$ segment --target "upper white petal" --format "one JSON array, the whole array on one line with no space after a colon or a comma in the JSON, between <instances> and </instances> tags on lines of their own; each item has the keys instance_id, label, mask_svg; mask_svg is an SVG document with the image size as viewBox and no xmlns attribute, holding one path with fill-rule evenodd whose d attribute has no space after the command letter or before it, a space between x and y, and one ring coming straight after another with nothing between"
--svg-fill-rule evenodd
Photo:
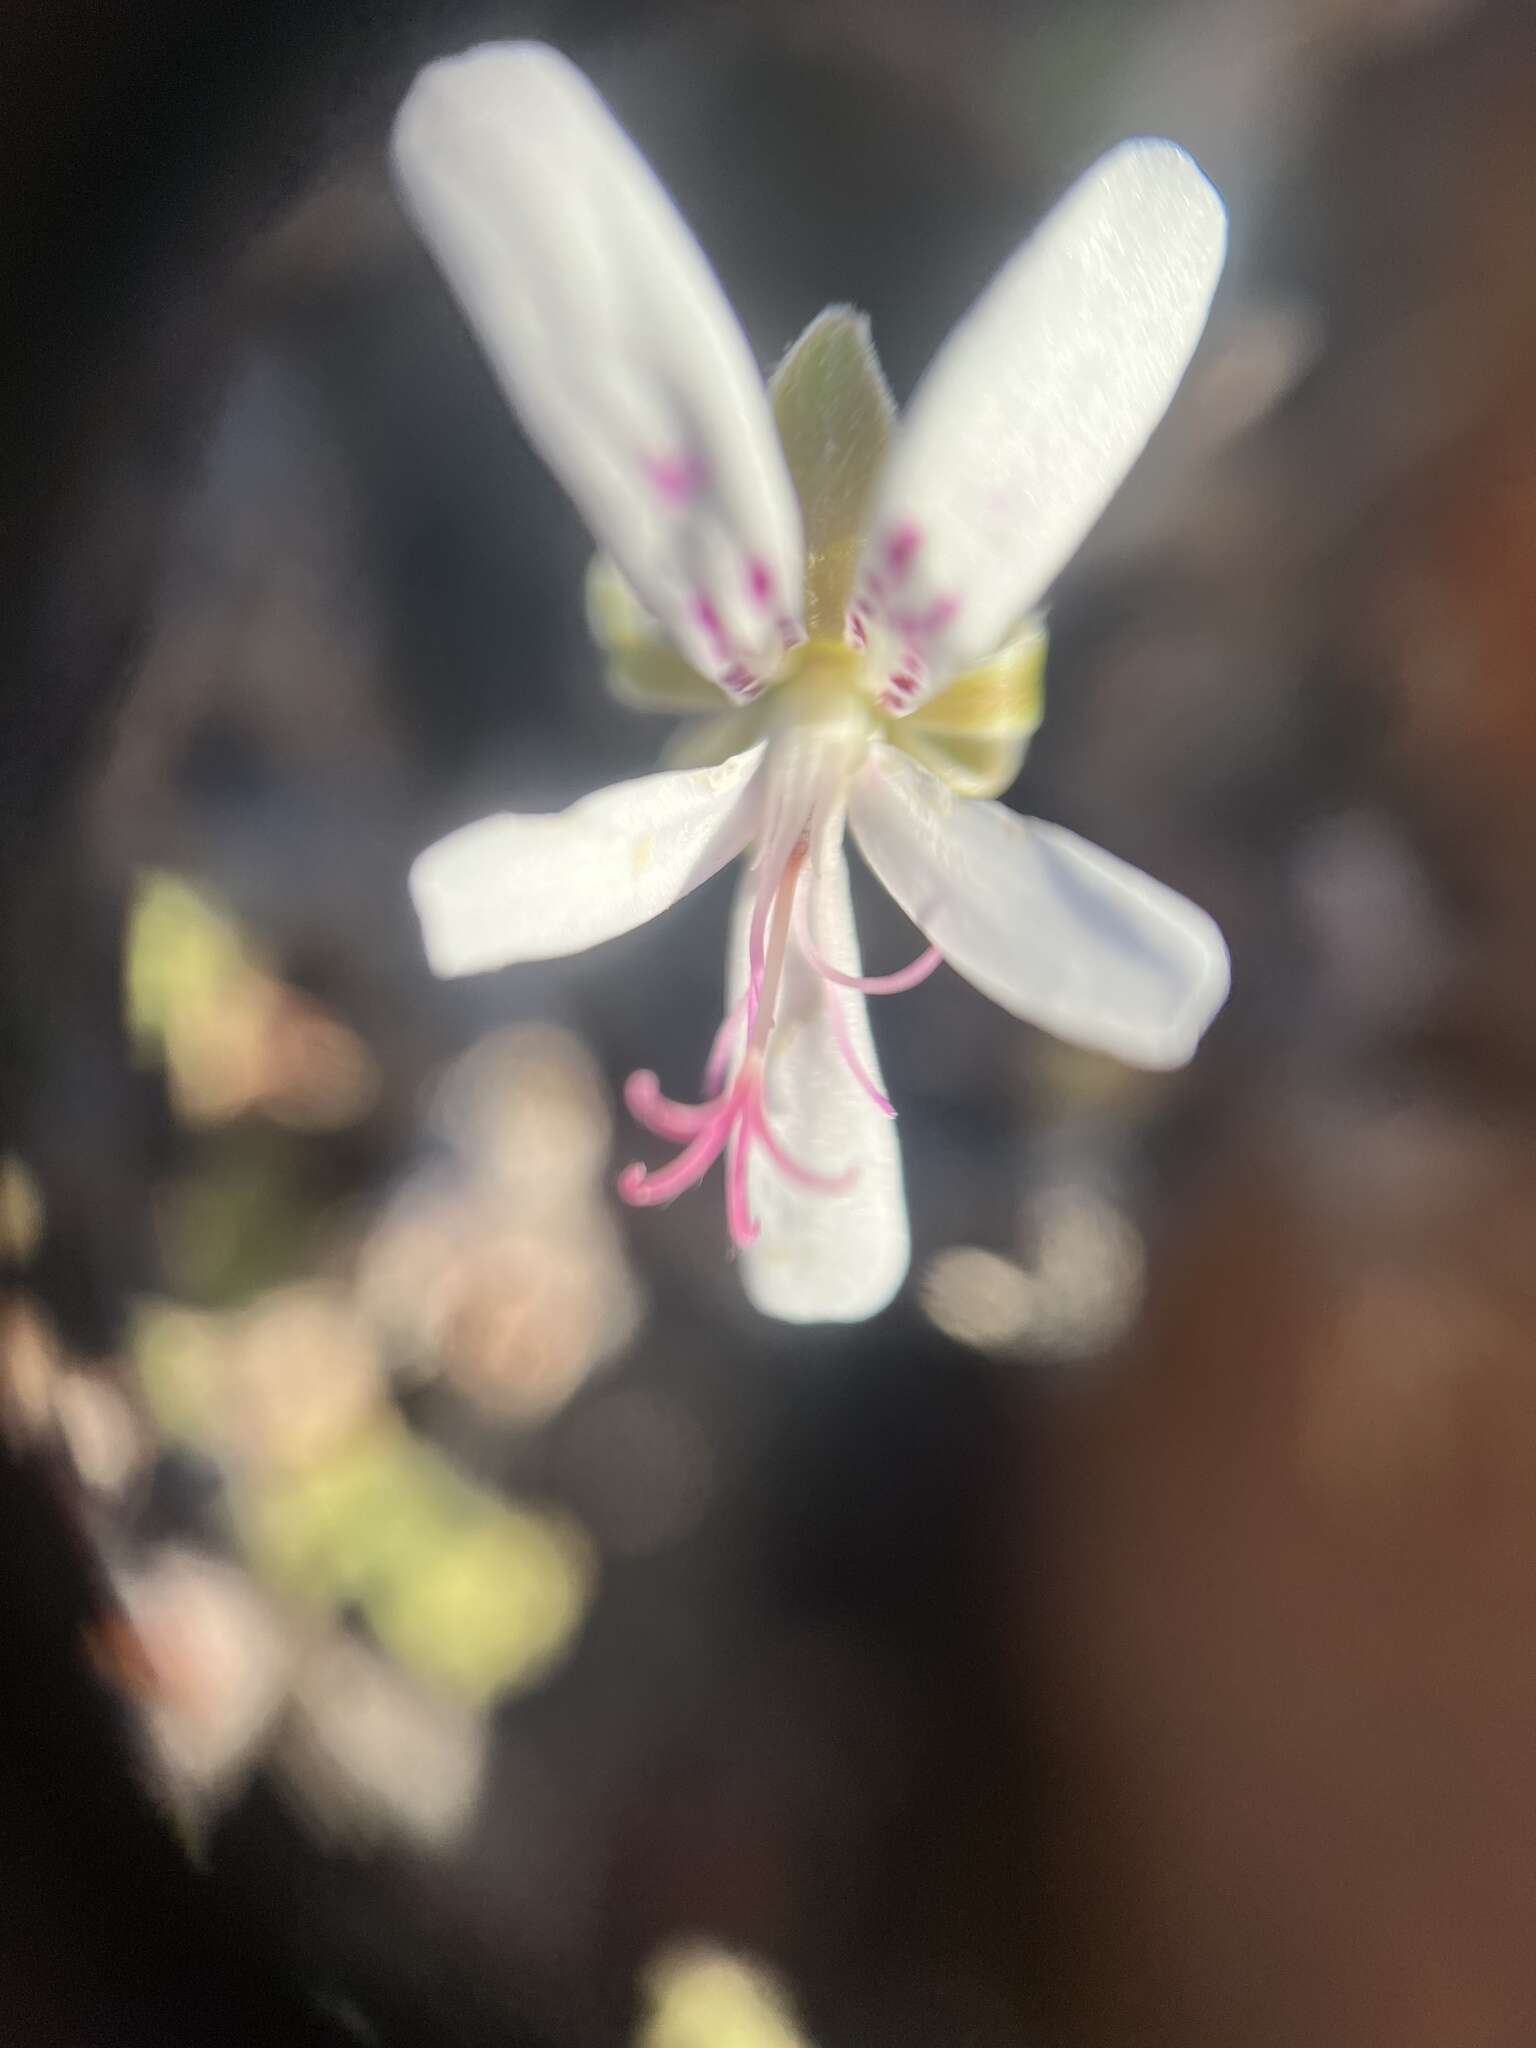
<instances>
[{"instance_id":1,"label":"upper white petal","mask_svg":"<svg viewBox=\"0 0 1536 2048\"><path fill-rule=\"evenodd\" d=\"M746 1293L761 1312L796 1323L861 1321L883 1309L898 1291L910 1263L909 1231L896 1126L859 1087L837 1047L825 1003L837 1002L856 1054L878 1087L881 1078L863 997L827 986L792 945L767 1065L766 1097L770 1124L783 1146L807 1168L833 1177L854 1168L857 1177L845 1192L831 1193L795 1185L758 1149L748 1174L750 1202L761 1226L759 1239L740 1256ZM818 945L834 966L856 975L861 968L839 823L804 885L815 890L813 909ZM747 874L739 891L732 931L728 996L734 1002L746 984L748 931L755 894L754 876Z\"/></svg>"},{"instance_id":2,"label":"upper white petal","mask_svg":"<svg viewBox=\"0 0 1536 2048\"><path fill-rule=\"evenodd\" d=\"M765 751L761 745L711 768L655 774L600 790L555 815L498 814L465 826L429 847L414 861L409 879L430 965L442 977L575 953L648 921L713 874L742 849L758 825L755 779Z\"/></svg>"},{"instance_id":3,"label":"upper white petal","mask_svg":"<svg viewBox=\"0 0 1536 2048\"><path fill-rule=\"evenodd\" d=\"M489 44L431 65L417 77L397 117L392 146L402 197L474 326L526 430L614 561L695 667L721 681L735 664L765 676L782 655L785 622L799 619L803 557L799 513L756 362L713 272L655 175L585 77L557 52L536 43Z\"/></svg>"},{"instance_id":4,"label":"upper white petal","mask_svg":"<svg viewBox=\"0 0 1536 2048\"><path fill-rule=\"evenodd\" d=\"M919 701L951 673L987 657L1044 592L1108 502L1168 406L1201 333L1224 258L1226 231L1223 203L1190 157L1170 141L1138 140L1121 144L1091 167L1006 264L947 338L917 388L883 478L860 582L874 644L889 673L910 672L916 683L899 708Z\"/></svg>"},{"instance_id":5,"label":"upper white petal","mask_svg":"<svg viewBox=\"0 0 1536 2048\"><path fill-rule=\"evenodd\" d=\"M877 744L851 793L850 816L859 848L881 882L960 974L1009 1011L1060 1036L1145 1068L1172 1068L1187 1062L1229 990L1229 962L1221 934L1210 916L1167 887L1060 827L1021 817L999 803L964 799L895 748Z\"/></svg>"}]
</instances>

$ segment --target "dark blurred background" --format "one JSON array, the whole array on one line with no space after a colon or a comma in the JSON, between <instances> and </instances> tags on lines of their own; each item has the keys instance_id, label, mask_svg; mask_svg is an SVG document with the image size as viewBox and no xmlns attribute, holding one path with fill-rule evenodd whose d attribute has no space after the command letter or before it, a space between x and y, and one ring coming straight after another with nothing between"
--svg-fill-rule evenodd
<instances>
[{"instance_id":1,"label":"dark blurred background","mask_svg":"<svg viewBox=\"0 0 1536 2048\"><path fill-rule=\"evenodd\" d=\"M0 348L0 1055L0 2034L29 2048L278 2041L456 2048L1053 2048L1053 2044L1528 2048L1536 2036L1536 660L1536 12L1523 0L740 0L733 4L53 4L0 23ZM654 760L661 730L611 705L581 623L581 528L521 440L383 177L386 123L419 62L488 35L544 36L588 68L694 222L766 366L828 300L865 307L899 398L1001 257L1095 152L1126 133L1167 132L1193 149L1229 203L1233 252L1205 346L1165 428L1055 596L1047 720L1012 799L1134 859L1214 912L1234 952L1233 1000L1189 1072L1142 1077L1032 1035L946 974L876 1019L907 1158L916 1257L903 1298L868 1326L803 1332L759 1320L740 1298L712 1198L636 1215L610 1194L629 1145L615 1089L641 1063L685 1089L718 1014L723 889L590 956L452 985L429 980L403 889L413 853L484 809L550 807ZM870 894L869 954L895 959L900 921Z\"/></svg>"}]
</instances>

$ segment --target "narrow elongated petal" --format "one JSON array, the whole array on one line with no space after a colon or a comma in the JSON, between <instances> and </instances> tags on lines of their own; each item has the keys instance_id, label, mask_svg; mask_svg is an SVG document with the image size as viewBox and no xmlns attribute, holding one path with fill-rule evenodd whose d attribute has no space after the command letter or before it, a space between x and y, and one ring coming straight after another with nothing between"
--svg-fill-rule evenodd
<instances>
[{"instance_id":1,"label":"narrow elongated petal","mask_svg":"<svg viewBox=\"0 0 1536 2048\"><path fill-rule=\"evenodd\" d=\"M660 183L587 80L557 52L536 43L489 44L431 65L417 78L396 120L393 156L404 201L464 308L528 434L649 611L661 621L691 663L730 691L745 693L773 670L798 623L803 559L798 508L773 429L762 377L716 278Z\"/></svg>"},{"instance_id":2,"label":"narrow elongated petal","mask_svg":"<svg viewBox=\"0 0 1536 2048\"><path fill-rule=\"evenodd\" d=\"M760 746L714 767L656 774L597 791L556 815L498 814L463 827L425 850L412 865L410 885L432 971L446 977L572 954L647 922L716 872L744 846L757 827L756 777L765 750Z\"/></svg>"},{"instance_id":3,"label":"narrow elongated petal","mask_svg":"<svg viewBox=\"0 0 1536 2048\"><path fill-rule=\"evenodd\" d=\"M829 1005L834 1004L850 1047L876 1088L881 1082L863 997L825 985L795 945L789 959L766 1071L767 1120L789 1157L822 1176L854 1175L844 1191L799 1185L757 1147L749 1170L749 1200L761 1233L740 1258L749 1299L763 1313L796 1323L860 1321L880 1311L898 1291L909 1265L909 1234L896 1127L858 1082L841 1050ZM839 827L804 885L815 890L813 916L820 950L839 968L856 975L861 965ZM732 934L728 997L734 1004L746 985L748 936L755 899L754 877L748 874L738 895Z\"/></svg>"},{"instance_id":4,"label":"narrow elongated petal","mask_svg":"<svg viewBox=\"0 0 1536 2048\"><path fill-rule=\"evenodd\" d=\"M1225 945L1211 917L1173 891L1062 828L1022 817L997 803L958 798L937 778L890 746L877 745L854 787L849 812L858 846L879 880L958 972L1011 1013L1071 1041L1148 1068L1165 1069L1185 1064L1226 996L1230 973Z\"/></svg>"},{"instance_id":5,"label":"narrow elongated petal","mask_svg":"<svg viewBox=\"0 0 1536 2048\"><path fill-rule=\"evenodd\" d=\"M848 307L829 307L817 317L788 351L769 383L773 414L802 513L806 553L806 628L811 637L841 638L857 561L865 538L875 486L888 449L896 410L871 339L868 318Z\"/></svg>"},{"instance_id":6,"label":"narrow elongated petal","mask_svg":"<svg viewBox=\"0 0 1536 2048\"><path fill-rule=\"evenodd\" d=\"M1202 331L1225 252L1225 215L1220 199L1191 159L1172 142L1140 140L1119 145L1090 169L1007 263L947 339L919 384L887 465L855 599L887 676L891 708L909 708L959 669L984 660L1041 596L1101 513L1168 406Z\"/></svg>"}]
</instances>

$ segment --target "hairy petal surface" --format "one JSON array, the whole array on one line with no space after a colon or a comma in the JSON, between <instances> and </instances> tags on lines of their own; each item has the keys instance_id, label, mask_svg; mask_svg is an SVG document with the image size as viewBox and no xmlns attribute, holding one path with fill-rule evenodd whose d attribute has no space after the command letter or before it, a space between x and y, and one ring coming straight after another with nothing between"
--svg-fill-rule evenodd
<instances>
[{"instance_id":1,"label":"hairy petal surface","mask_svg":"<svg viewBox=\"0 0 1536 2048\"><path fill-rule=\"evenodd\" d=\"M846 1189L835 1192L797 1185L760 1149L753 1152L748 1181L750 1206L761 1226L758 1241L740 1255L746 1293L759 1311L795 1323L859 1321L877 1313L896 1295L910 1263L910 1242L896 1124L879 1110L853 1074L839 1046L828 1005L835 1004L852 1050L877 1088L879 1069L862 995L825 985L795 944L791 948L766 1070L766 1105L770 1126L787 1153L822 1176L855 1175ZM802 886L813 891L810 912L821 953L846 973L861 972L839 818L827 834ZM748 935L756 898L755 877L748 872L738 893L731 942L727 1001L736 1002L747 984Z\"/></svg>"},{"instance_id":2,"label":"hairy petal surface","mask_svg":"<svg viewBox=\"0 0 1536 2048\"><path fill-rule=\"evenodd\" d=\"M1043 594L1103 510L1170 403L1204 326L1225 253L1225 214L1220 199L1191 158L1170 141L1137 140L1122 144L1094 164L1006 264L946 340L916 389L883 478L855 601L869 614L872 644L895 684L893 709L915 704L952 674L985 658Z\"/></svg>"},{"instance_id":3,"label":"hairy petal surface","mask_svg":"<svg viewBox=\"0 0 1536 2048\"><path fill-rule=\"evenodd\" d=\"M432 970L445 978L575 953L648 921L714 874L744 847L759 823L756 781L765 750L760 746L714 767L655 774L597 791L556 815L498 814L467 825L426 849L411 866L410 885Z\"/></svg>"},{"instance_id":4,"label":"hairy petal surface","mask_svg":"<svg viewBox=\"0 0 1536 2048\"><path fill-rule=\"evenodd\" d=\"M1177 893L1062 828L1022 817L998 803L959 799L937 778L890 746L876 744L851 793L850 815L857 844L876 876L958 972L1011 1013L1069 1040L1150 1069L1184 1065L1225 998L1230 980L1226 948L1213 919Z\"/></svg>"},{"instance_id":5,"label":"hairy petal surface","mask_svg":"<svg viewBox=\"0 0 1536 2048\"><path fill-rule=\"evenodd\" d=\"M467 314L528 434L632 587L694 666L734 692L771 673L799 621L803 552L798 508L773 429L766 392L751 351L711 269L660 183L586 78L557 52L536 43L489 44L431 65L417 78L396 119L393 162L405 203Z\"/></svg>"},{"instance_id":6,"label":"hairy petal surface","mask_svg":"<svg viewBox=\"0 0 1536 2048\"><path fill-rule=\"evenodd\" d=\"M773 414L802 513L806 552L806 626L811 637L841 639L857 560L867 529L873 492L889 445L896 410L872 341L868 318L849 307L829 307L816 317L789 350L769 383Z\"/></svg>"}]
</instances>

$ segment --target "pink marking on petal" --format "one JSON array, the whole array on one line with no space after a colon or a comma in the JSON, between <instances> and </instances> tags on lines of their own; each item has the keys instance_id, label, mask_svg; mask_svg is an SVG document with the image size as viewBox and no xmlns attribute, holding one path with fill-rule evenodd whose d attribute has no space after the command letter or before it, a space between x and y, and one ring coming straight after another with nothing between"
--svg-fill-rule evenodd
<instances>
[{"instance_id":1,"label":"pink marking on petal","mask_svg":"<svg viewBox=\"0 0 1536 2048\"><path fill-rule=\"evenodd\" d=\"M938 597L925 611L893 613L891 623L906 640L911 641L930 639L952 621L959 609L958 601L952 594Z\"/></svg>"},{"instance_id":2,"label":"pink marking on petal","mask_svg":"<svg viewBox=\"0 0 1536 2048\"><path fill-rule=\"evenodd\" d=\"M660 456L651 459L646 466L647 475L658 495L672 508L680 509L708 485L710 478L709 467L702 457L694 454Z\"/></svg>"},{"instance_id":3,"label":"pink marking on petal","mask_svg":"<svg viewBox=\"0 0 1536 2048\"><path fill-rule=\"evenodd\" d=\"M848 614L846 624L846 635L853 644L862 649L868 647L868 633L864 615L859 608L855 607Z\"/></svg>"},{"instance_id":4,"label":"pink marking on petal","mask_svg":"<svg viewBox=\"0 0 1536 2048\"><path fill-rule=\"evenodd\" d=\"M804 624L787 613L780 616L777 622L778 631L784 648L790 650L804 643L808 637Z\"/></svg>"},{"instance_id":5,"label":"pink marking on petal","mask_svg":"<svg viewBox=\"0 0 1536 2048\"><path fill-rule=\"evenodd\" d=\"M769 565L761 557L753 556L748 560L748 590L753 602L761 609L766 610L773 601L776 585L775 577Z\"/></svg>"},{"instance_id":6,"label":"pink marking on petal","mask_svg":"<svg viewBox=\"0 0 1536 2048\"><path fill-rule=\"evenodd\" d=\"M730 654L730 644L717 608L707 592L700 590L694 593L690 605L691 615L710 640L717 657L724 659Z\"/></svg>"},{"instance_id":7,"label":"pink marking on petal","mask_svg":"<svg viewBox=\"0 0 1536 2048\"><path fill-rule=\"evenodd\" d=\"M889 531L883 543L883 555L887 567L898 580L904 579L922 542L922 532L915 522L907 519Z\"/></svg>"}]
</instances>

